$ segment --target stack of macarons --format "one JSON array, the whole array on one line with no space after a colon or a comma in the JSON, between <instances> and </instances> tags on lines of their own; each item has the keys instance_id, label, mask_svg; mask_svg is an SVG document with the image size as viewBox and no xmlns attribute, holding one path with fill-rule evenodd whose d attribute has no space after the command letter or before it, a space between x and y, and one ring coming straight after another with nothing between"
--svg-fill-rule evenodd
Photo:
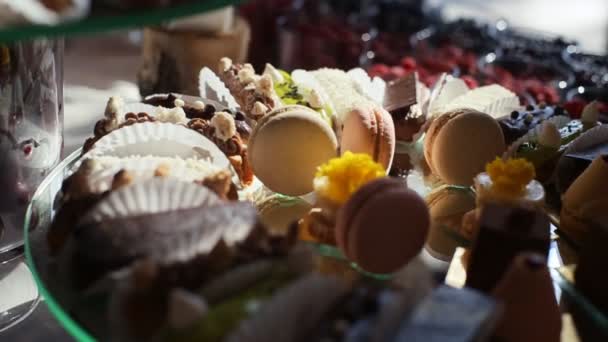
<instances>
[{"instance_id":1,"label":"stack of macarons","mask_svg":"<svg viewBox=\"0 0 608 342\"><path fill-rule=\"evenodd\" d=\"M220 62L220 76L240 106L251 120L254 127L248 146L249 160L256 175L270 190L286 195L297 196L312 192L312 182L316 168L325 162L348 151L368 154L386 169L390 168L395 148L395 129L391 116L382 107L380 99L374 92L376 88L382 89L382 85L374 88L370 79L361 78L358 72L346 72L336 69L321 69L313 71L294 70L291 74L267 65L262 75L257 75L250 65L233 64L229 61Z\"/></svg>"},{"instance_id":2,"label":"stack of macarons","mask_svg":"<svg viewBox=\"0 0 608 342\"><path fill-rule=\"evenodd\" d=\"M337 246L345 256L365 271L382 274L394 272L405 265L420 252L426 239L430 222L428 209L422 198L407 186L403 180L386 177L384 168L365 154L354 154L347 152L341 157L333 159L319 168L314 183L316 200L311 211L300 222L300 228L305 238L318 242Z\"/></svg>"}]
</instances>

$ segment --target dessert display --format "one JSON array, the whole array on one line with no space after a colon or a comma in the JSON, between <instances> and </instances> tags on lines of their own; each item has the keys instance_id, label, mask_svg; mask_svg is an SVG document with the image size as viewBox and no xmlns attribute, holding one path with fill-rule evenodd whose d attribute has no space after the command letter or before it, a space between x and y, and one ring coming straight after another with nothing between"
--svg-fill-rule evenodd
<instances>
[{"instance_id":1,"label":"dessert display","mask_svg":"<svg viewBox=\"0 0 608 342\"><path fill-rule=\"evenodd\" d=\"M288 62L250 64L221 48L204 57L219 60L216 67L155 60L160 82L141 89L147 95L141 103L124 103L118 95L112 98L61 186L44 245L48 252L47 277L62 306L93 336L105 340L216 341L282 340L397 341L413 339L452 341L495 338L506 341L557 340L562 327L546 261L552 239L549 212L561 208L558 230L577 243L592 234L588 228L605 220L603 178L606 166L604 126L600 124L602 103L591 101L576 114L552 90L532 89L538 85L556 90L554 70L521 72L501 63L517 54L534 56L540 45L552 56L557 42L527 46L514 38L515 51L495 45L508 44L488 37L486 29L454 26L453 40L442 40L448 33L440 30L432 43L440 46L433 66L431 54L402 59L402 66L385 71L380 63L365 69L340 64L336 53L310 48L318 37L312 34L307 42L296 41L303 31L331 35L330 43L342 53L372 58L392 60L399 54L382 52L382 44L392 44L390 36L326 24L327 17L280 23L289 27L281 39L292 39L295 47L308 47ZM423 247L435 258L447 261L463 246L470 248L465 255L467 289L452 289L434 284L406 270L419 263ZM561 161L587 159L585 172ZM193 22L169 23L165 28L181 32ZM477 79L489 64L504 67ZM535 317L542 317L543 330L532 327ZM479 56L495 53L495 60L479 62ZM556 195L566 183L562 200Z\"/></svg>"}]
</instances>

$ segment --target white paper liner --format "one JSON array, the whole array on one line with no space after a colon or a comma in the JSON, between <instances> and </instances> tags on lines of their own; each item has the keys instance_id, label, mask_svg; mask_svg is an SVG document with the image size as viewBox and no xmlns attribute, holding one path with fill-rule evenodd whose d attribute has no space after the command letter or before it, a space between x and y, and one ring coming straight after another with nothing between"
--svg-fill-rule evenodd
<instances>
[{"instance_id":1,"label":"white paper liner","mask_svg":"<svg viewBox=\"0 0 608 342\"><path fill-rule=\"evenodd\" d=\"M231 165L224 153L211 141L197 132L184 126L169 123L151 122L144 122L131 125L113 131L99 139L92 148L83 158L90 158L98 156L113 156L120 157L143 156L148 155L162 157L179 157L185 159L192 158L201 159L223 169L230 169Z\"/></svg>"},{"instance_id":2,"label":"white paper liner","mask_svg":"<svg viewBox=\"0 0 608 342\"><path fill-rule=\"evenodd\" d=\"M157 177L137 182L131 185L125 186L111 192L91 209L82 219L82 223L100 222L106 220L118 219L148 214L160 213L206 205L214 205L221 202L220 198L208 188L171 178L161 178Z\"/></svg>"},{"instance_id":3,"label":"white paper liner","mask_svg":"<svg viewBox=\"0 0 608 342\"><path fill-rule=\"evenodd\" d=\"M512 158L516 156L517 151L522 144L529 142L538 141L539 136L541 131L542 123L541 122L523 136L519 138L509 146L503 155L504 159ZM552 123L556 126L558 130L566 126L572 120L565 116L555 116L543 121Z\"/></svg>"},{"instance_id":4,"label":"white paper liner","mask_svg":"<svg viewBox=\"0 0 608 342\"><path fill-rule=\"evenodd\" d=\"M133 177L139 181L155 177L155 171L161 166L166 167L167 174L166 177L173 178L185 182L190 182L199 181L216 174L222 170L222 169L203 160L197 159L189 159L148 156L136 156L124 158L109 156L101 156L93 158L93 162L94 168L88 176L87 180L91 190L96 193L100 193L111 189L113 178L116 173L122 170L128 171Z\"/></svg>"},{"instance_id":5,"label":"white paper liner","mask_svg":"<svg viewBox=\"0 0 608 342\"><path fill-rule=\"evenodd\" d=\"M216 101L231 109L236 109L240 107L234 97L224 83L211 69L205 67L200 71L199 78L199 89L200 97Z\"/></svg>"},{"instance_id":6,"label":"white paper liner","mask_svg":"<svg viewBox=\"0 0 608 342\"><path fill-rule=\"evenodd\" d=\"M304 336L311 331L326 312L330 311L336 301L347 293L348 289L339 279L313 274L301 279L283 289L262 306L260 310L240 324L237 329L229 335L226 341L231 342L241 341L258 342L272 341L277 342L290 342L299 337ZM280 328L277 329L277 322L280 322Z\"/></svg>"}]
</instances>

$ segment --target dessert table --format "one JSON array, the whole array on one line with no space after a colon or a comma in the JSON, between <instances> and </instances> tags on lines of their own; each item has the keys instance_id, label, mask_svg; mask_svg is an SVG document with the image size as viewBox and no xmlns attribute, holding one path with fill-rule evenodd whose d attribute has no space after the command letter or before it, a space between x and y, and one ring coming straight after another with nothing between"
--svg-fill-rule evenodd
<instances>
[{"instance_id":1,"label":"dessert table","mask_svg":"<svg viewBox=\"0 0 608 342\"><path fill-rule=\"evenodd\" d=\"M67 42L65 60L65 84L64 88L65 100L64 108L65 122L64 135L65 139L64 156L79 148L86 137L90 136L95 121L101 115L99 111L105 104L110 96L119 93L128 101L136 101L140 99L134 72L139 64L139 47L126 35L115 35L89 39L79 39ZM72 339L58 324L45 305L38 305L30 316L18 326L0 334L0 339L10 341L66 341ZM10 285L12 289L17 289L14 295L26 299L37 295L37 291L26 286ZM19 284L19 277L27 277L25 273L19 273L23 263L10 275L15 277L14 284ZM92 57L96 59L95 63L100 63L96 69L104 72L91 72L90 67ZM577 341L576 334L567 333L563 337L563 341ZM447 270L447 265L437 262L432 265L439 271ZM51 33L57 36L72 28L68 26ZM0 280L0 290L4 283L10 276ZM114 48L110 51L102 48L111 44ZM28 34L37 34L36 28ZM142 21L134 24L143 24L147 23ZM5 300L1 297L0 304ZM136 37L136 32L131 38Z\"/></svg>"}]
</instances>

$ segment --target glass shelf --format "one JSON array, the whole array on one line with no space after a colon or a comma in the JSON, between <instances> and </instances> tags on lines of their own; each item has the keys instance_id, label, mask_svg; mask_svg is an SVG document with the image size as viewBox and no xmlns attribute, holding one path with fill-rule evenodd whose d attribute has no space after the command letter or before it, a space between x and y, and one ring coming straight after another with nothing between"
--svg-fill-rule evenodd
<instances>
[{"instance_id":1,"label":"glass shelf","mask_svg":"<svg viewBox=\"0 0 608 342\"><path fill-rule=\"evenodd\" d=\"M80 156L80 151L76 151L60 163L47 177L42 183L34 195L27 212L24 230L25 238L25 253L31 271L48 308L54 317L68 333L78 341L92 342L97 340L96 336L75 317L61 295L63 288L54 275L52 258L47 246L46 235L55 211L55 198L61 187L64 178L69 175L69 171ZM564 273L563 265L576 264L576 252L566 244L561 244L559 238L555 237L551 248L549 264L554 282L570 300L568 307L570 312L578 313L577 317L590 324L593 331L608 334L608 317L602 313L582 295L575 288L570 277ZM336 247L317 244L313 244L319 256L335 260L346 265L355 271L380 281L390 280L390 275L367 274L346 259ZM461 286L464 282L465 273L462 265L458 265L459 256L464 250L459 247L452 261L446 282L453 286Z\"/></svg>"},{"instance_id":2,"label":"glass shelf","mask_svg":"<svg viewBox=\"0 0 608 342\"><path fill-rule=\"evenodd\" d=\"M68 21L51 26L47 25L27 25L13 26L0 28L0 43L7 43L38 38L68 37L77 35L97 33L122 29L130 29L139 27L159 24L170 20L199 14L227 6L240 4L244 0L197 0L187 4L171 6L172 7L138 10L120 11L94 7L90 15L83 19L72 21Z\"/></svg>"}]
</instances>

